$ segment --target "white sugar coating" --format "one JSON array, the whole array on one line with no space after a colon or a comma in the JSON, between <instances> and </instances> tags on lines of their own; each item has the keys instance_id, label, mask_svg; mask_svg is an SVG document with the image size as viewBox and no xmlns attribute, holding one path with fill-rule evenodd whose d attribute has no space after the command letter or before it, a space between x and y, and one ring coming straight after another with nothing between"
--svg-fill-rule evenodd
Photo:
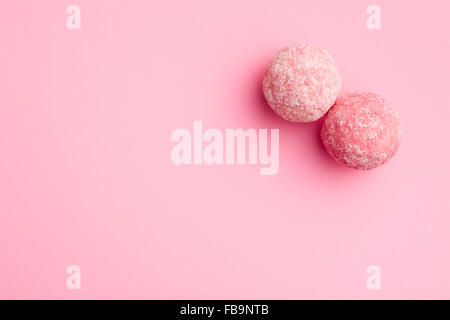
<instances>
[{"instance_id":1,"label":"white sugar coating","mask_svg":"<svg viewBox=\"0 0 450 320\"><path fill-rule=\"evenodd\" d=\"M334 60L326 51L310 45L301 45L299 46L287 47L279 51L269 62L266 67L263 82L263 93L270 107L279 115L286 120L294 122L311 122L320 118L328 111L335 101L341 89L342 81L336 64Z\"/></svg>"}]
</instances>

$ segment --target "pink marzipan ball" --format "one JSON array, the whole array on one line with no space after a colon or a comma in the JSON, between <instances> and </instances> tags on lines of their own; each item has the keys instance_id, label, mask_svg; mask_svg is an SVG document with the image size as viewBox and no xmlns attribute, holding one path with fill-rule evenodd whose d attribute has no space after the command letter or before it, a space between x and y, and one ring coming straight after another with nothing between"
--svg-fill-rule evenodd
<instances>
[{"instance_id":1,"label":"pink marzipan ball","mask_svg":"<svg viewBox=\"0 0 450 320\"><path fill-rule=\"evenodd\" d=\"M336 102L327 115L323 126L321 130L321 137L324 145L328 153L339 163L351 168L366 170L372 169L387 162L396 152L399 146L401 133L400 128L400 121L398 113L394 111L385 99L374 93L362 93L354 92L343 95L337 98Z\"/></svg>"},{"instance_id":2,"label":"pink marzipan ball","mask_svg":"<svg viewBox=\"0 0 450 320\"><path fill-rule=\"evenodd\" d=\"M342 82L337 66L333 58L325 51L310 45L303 45L299 46L288 47L281 50L270 60L266 67L263 82L263 93L270 107L279 115L286 120L294 122L309 122L314 121L320 118L328 111L335 101L341 88Z\"/></svg>"}]
</instances>

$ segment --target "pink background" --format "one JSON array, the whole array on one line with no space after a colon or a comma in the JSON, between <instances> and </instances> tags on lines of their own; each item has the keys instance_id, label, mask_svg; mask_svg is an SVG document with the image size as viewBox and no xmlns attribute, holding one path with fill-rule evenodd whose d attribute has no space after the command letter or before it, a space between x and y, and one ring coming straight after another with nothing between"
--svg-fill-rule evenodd
<instances>
[{"instance_id":1,"label":"pink background","mask_svg":"<svg viewBox=\"0 0 450 320\"><path fill-rule=\"evenodd\" d=\"M0 10L0 298L254 298L289 299L312 298L450 298L450 157L449 142L450 6L448 1L347 0L343 1L258 0L184 1L53 0L49 1L2 0ZM386 97L401 114L404 138L396 156L389 163L368 173L340 167L326 154L318 136L322 121L304 125L287 123L276 116L266 105L260 88L265 63L280 47L307 42L326 48L336 59L343 78L343 90L372 90ZM170 159L172 130L181 128L192 130L193 120L202 120L204 128L280 128L280 169L277 176L259 176L259 166L174 166ZM373 2L382 8L382 29L376 32L366 29L366 8ZM82 26L80 32L66 29L66 8L70 3L81 6ZM82 267L82 290L66 289L66 268L73 263ZM366 289L367 267L372 264L381 266L381 291Z\"/></svg>"}]
</instances>

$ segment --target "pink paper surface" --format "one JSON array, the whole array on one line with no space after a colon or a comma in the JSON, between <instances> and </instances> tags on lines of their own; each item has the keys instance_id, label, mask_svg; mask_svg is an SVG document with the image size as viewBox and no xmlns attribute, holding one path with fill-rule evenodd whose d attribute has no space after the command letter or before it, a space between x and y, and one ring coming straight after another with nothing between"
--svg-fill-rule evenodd
<instances>
[{"instance_id":1,"label":"pink paper surface","mask_svg":"<svg viewBox=\"0 0 450 320\"><path fill-rule=\"evenodd\" d=\"M450 298L450 125L450 43L450 1L280 0L179 1L57 0L33 1L1 0L0 13L0 298L69 299L123 298L152 299L201 299L404 298ZM366 173L337 165L326 153L318 136L323 120L310 124L291 124L277 117L266 104L260 87L265 64L279 48L303 43L315 44L327 50L336 60L343 79L343 92L366 89L382 95L401 113L403 137L398 153L388 164ZM170 156L173 145L170 134L179 127L193 131L194 120L202 121L204 129L251 128L280 129L280 165L278 175L263 176L256 165L173 165ZM366 8L373 3L381 8L381 30L368 30ZM81 267L81 290L68 290L66 269L70 264ZM380 266L382 290L369 290L366 285L368 265ZM75 4L81 8L81 30L67 30L68 5Z\"/></svg>"}]
</instances>

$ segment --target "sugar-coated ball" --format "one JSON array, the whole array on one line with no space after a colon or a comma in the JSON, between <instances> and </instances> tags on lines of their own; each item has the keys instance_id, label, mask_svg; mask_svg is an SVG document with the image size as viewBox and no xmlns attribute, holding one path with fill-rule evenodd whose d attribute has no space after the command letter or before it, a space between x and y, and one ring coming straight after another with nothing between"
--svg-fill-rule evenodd
<instances>
[{"instance_id":1,"label":"sugar-coated ball","mask_svg":"<svg viewBox=\"0 0 450 320\"><path fill-rule=\"evenodd\" d=\"M355 92L346 94L337 98L336 102L327 115L321 130L321 137L324 145L328 153L339 163L343 164L348 167L366 170L374 168L388 161L396 152L399 146L401 133L400 128L400 119L398 113L394 111L387 101L378 95L373 93L359 93Z\"/></svg>"},{"instance_id":2,"label":"sugar-coated ball","mask_svg":"<svg viewBox=\"0 0 450 320\"><path fill-rule=\"evenodd\" d=\"M328 111L335 101L341 88L342 82L337 66L334 60L326 51L310 45L303 45L299 46L288 47L281 50L270 60L266 67L263 82L263 93L270 107L279 115L286 120L294 122L309 122L317 120L321 117Z\"/></svg>"}]
</instances>

